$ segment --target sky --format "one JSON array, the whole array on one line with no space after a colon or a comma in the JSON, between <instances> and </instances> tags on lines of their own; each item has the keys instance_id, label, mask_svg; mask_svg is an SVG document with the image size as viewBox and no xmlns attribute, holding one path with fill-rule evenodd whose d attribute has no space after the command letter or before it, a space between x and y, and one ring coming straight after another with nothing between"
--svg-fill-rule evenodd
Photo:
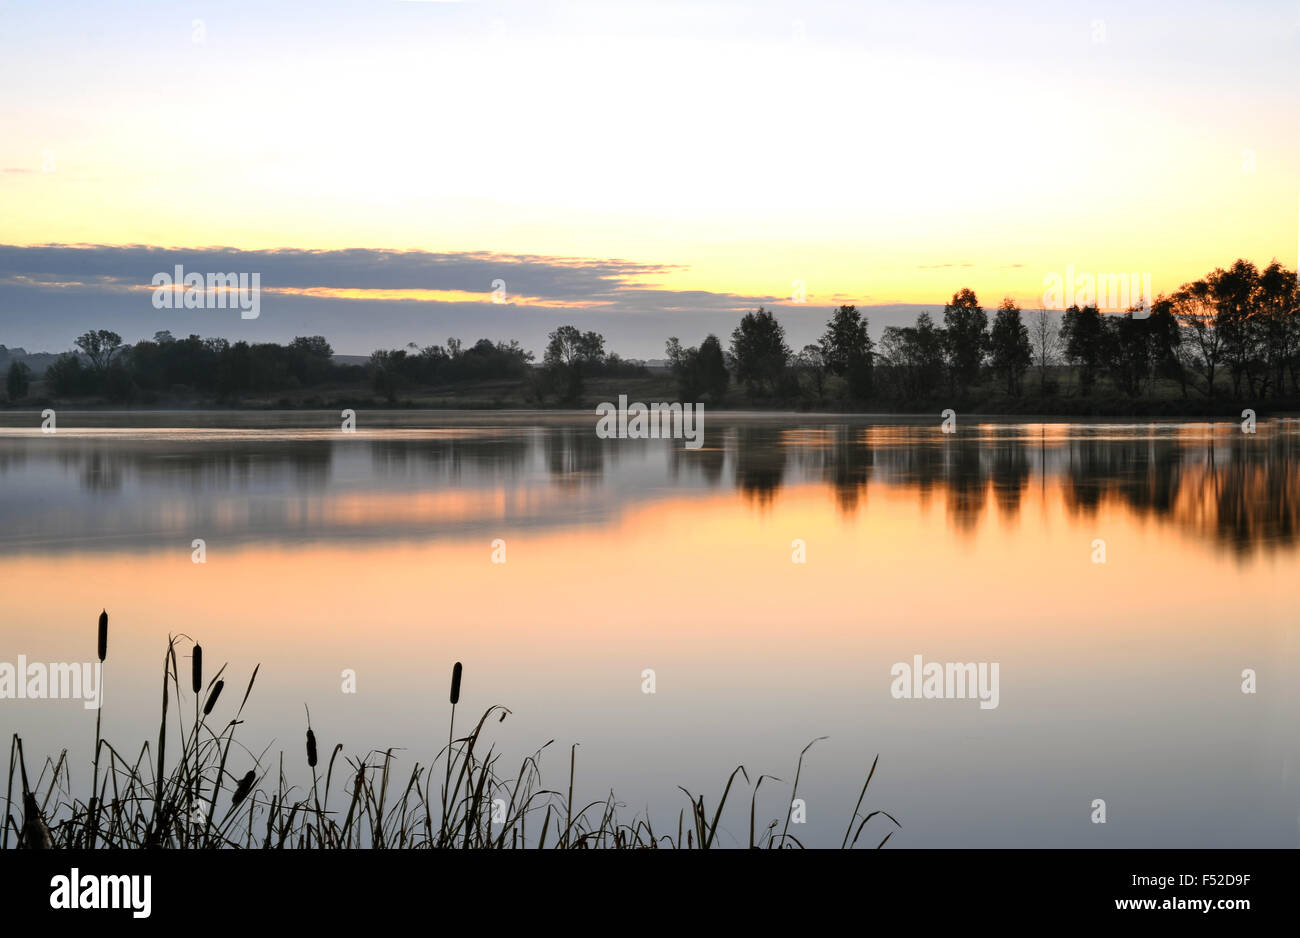
<instances>
[{"instance_id":1,"label":"sky","mask_svg":"<svg viewBox=\"0 0 1300 938\"><path fill-rule=\"evenodd\" d=\"M814 339L833 305L867 306L873 329L910 320L968 285L992 308L1005 296L1037 308L1053 273L1146 274L1161 293L1239 258L1296 266L1300 221L1300 3L867 3L835 2L538 2L390 0L296 3L81 2L8 0L0 8L0 344L58 352L85 328L112 328L130 342L160 330L266 341L323 333L342 354L459 338L518 339L540 352L547 331L564 322L604 331L608 346L630 357L659 357L670 334L694 345L710 330L725 336L746 309L775 307L795 347ZM255 321L221 310L155 310L150 277L177 264L196 272L259 272L263 298Z\"/></svg>"}]
</instances>

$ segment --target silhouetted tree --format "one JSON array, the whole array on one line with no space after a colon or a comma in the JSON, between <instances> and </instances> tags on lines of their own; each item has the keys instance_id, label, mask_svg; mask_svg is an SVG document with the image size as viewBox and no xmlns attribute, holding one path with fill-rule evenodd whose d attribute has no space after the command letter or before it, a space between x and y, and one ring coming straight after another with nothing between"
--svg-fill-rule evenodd
<instances>
[{"instance_id":1,"label":"silhouetted tree","mask_svg":"<svg viewBox=\"0 0 1300 938\"><path fill-rule=\"evenodd\" d=\"M287 348L288 368L300 385L308 386L320 383L329 372L332 364L333 349L322 335L305 337L301 336L294 338Z\"/></svg>"},{"instance_id":2,"label":"silhouetted tree","mask_svg":"<svg viewBox=\"0 0 1300 938\"><path fill-rule=\"evenodd\" d=\"M751 394L776 391L790 359L790 351L785 342L784 330L772 314L761 307L756 312L746 314L732 334L730 350L737 379L744 382Z\"/></svg>"},{"instance_id":3,"label":"silhouetted tree","mask_svg":"<svg viewBox=\"0 0 1300 938\"><path fill-rule=\"evenodd\" d=\"M107 369L116 353L123 348L121 336L108 330L99 329L87 332L77 338L74 343L89 359L94 370L102 372Z\"/></svg>"},{"instance_id":4,"label":"silhouetted tree","mask_svg":"<svg viewBox=\"0 0 1300 938\"><path fill-rule=\"evenodd\" d=\"M11 362L6 374L6 390L9 401L21 400L27 396L30 385L30 368L25 364L27 363L16 361Z\"/></svg>"},{"instance_id":5,"label":"silhouetted tree","mask_svg":"<svg viewBox=\"0 0 1300 938\"><path fill-rule=\"evenodd\" d=\"M1213 400L1215 389L1217 370L1222 360L1223 334L1215 325L1217 310L1213 290L1205 279L1184 285L1171 298L1173 312L1179 324L1182 341L1192 353L1192 358L1200 372L1206 399Z\"/></svg>"},{"instance_id":6,"label":"silhouetted tree","mask_svg":"<svg viewBox=\"0 0 1300 938\"><path fill-rule=\"evenodd\" d=\"M81 357L73 353L63 353L47 367L45 377L47 384L55 395L64 396L80 396L94 393L96 389L96 375L83 365Z\"/></svg>"},{"instance_id":7,"label":"silhouetted tree","mask_svg":"<svg viewBox=\"0 0 1300 938\"><path fill-rule=\"evenodd\" d=\"M1106 333L1103 347L1107 368L1116 386L1130 397L1138 397L1142 392L1143 381L1149 377L1154 359L1150 318L1135 318L1134 314L1139 308L1131 308L1123 316L1112 315L1105 317L1103 321Z\"/></svg>"},{"instance_id":8,"label":"silhouetted tree","mask_svg":"<svg viewBox=\"0 0 1300 938\"><path fill-rule=\"evenodd\" d=\"M1294 391L1296 383L1296 368L1300 343L1300 293L1295 272L1288 270L1275 260L1259 275L1259 328L1268 384L1276 396L1285 393L1285 376L1289 368Z\"/></svg>"},{"instance_id":9,"label":"silhouetted tree","mask_svg":"<svg viewBox=\"0 0 1300 938\"><path fill-rule=\"evenodd\" d=\"M943 332L949 377L949 391L954 394L964 390L977 382L987 347L988 339L987 331L988 323L987 317L974 292L967 288L962 288L945 307Z\"/></svg>"},{"instance_id":10,"label":"silhouetted tree","mask_svg":"<svg viewBox=\"0 0 1300 938\"><path fill-rule=\"evenodd\" d=\"M1047 310L1037 310L1031 315L1030 336L1033 358L1033 363L1039 372L1039 385L1040 393L1048 393L1048 369L1057 363L1060 352L1060 334L1058 322Z\"/></svg>"},{"instance_id":11,"label":"silhouetted tree","mask_svg":"<svg viewBox=\"0 0 1300 938\"><path fill-rule=\"evenodd\" d=\"M1064 312L1061 327L1061 337L1065 355L1079 370L1079 385L1081 393L1086 396L1091 393L1096 377L1105 360L1106 335L1099 310L1095 305L1080 307L1073 305Z\"/></svg>"},{"instance_id":12,"label":"silhouetted tree","mask_svg":"<svg viewBox=\"0 0 1300 938\"><path fill-rule=\"evenodd\" d=\"M550 333L543 359L551 390L559 395L564 401L574 401L581 395L586 375L594 371L605 361L604 337L594 331L582 332L572 325L564 325Z\"/></svg>"},{"instance_id":13,"label":"silhouetted tree","mask_svg":"<svg viewBox=\"0 0 1300 938\"><path fill-rule=\"evenodd\" d=\"M795 359L796 366L807 379L815 397L820 401L824 396L825 381L828 369L822 344L807 344L798 354Z\"/></svg>"},{"instance_id":14,"label":"silhouetted tree","mask_svg":"<svg viewBox=\"0 0 1300 938\"><path fill-rule=\"evenodd\" d=\"M672 372L677 383L679 395L683 401L695 401L706 396L713 401L721 400L725 393L729 376L720 344L716 336L709 334L699 348L683 348L676 337L671 337L666 344L666 350Z\"/></svg>"},{"instance_id":15,"label":"silhouetted tree","mask_svg":"<svg viewBox=\"0 0 1300 938\"><path fill-rule=\"evenodd\" d=\"M820 342L825 369L832 374L846 378L851 396L857 399L865 399L871 396L873 389L873 369L874 347L868 332L868 320L852 305L843 305L833 312Z\"/></svg>"},{"instance_id":16,"label":"silhouetted tree","mask_svg":"<svg viewBox=\"0 0 1300 938\"><path fill-rule=\"evenodd\" d=\"M989 339L992 368L1005 382L1008 395L1020 394L1022 376L1033 360L1029 332L1021 318L1021 311L1010 298L1005 298L995 316Z\"/></svg>"},{"instance_id":17,"label":"silhouetted tree","mask_svg":"<svg viewBox=\"0 0 1300 938\"><path fill-rule=\"evenodd\" d=\"M666 355L670 364L670 369L676 381L679 396L684 401L693 401L702 394L702 384L699 363L699 348L684 348L677 337L673 336L666 342Z\"/></svg>"},{"instance_id":18,"label":"silhouetted tree","mask_svg":"<svg viewBox=\"0 0 1300 938\"><path fill-rule=\"evenodd\" d=\"M1178 323L1174 315L1172 301L1161 294L1152 303L1147 325L1152 376L1178 381L1183 399L1187 397L1187 382Z\"/></svg>"},{"instance_id":19,"label":"silhouetted tree","mask_svg":"<svg viewBox=\"0 0 1300 938\"><path fill-rule=\"evenodd\" d=\"M928 312L922 312L913 327L887 327L882 334L880 359L889 369L893 397L901 401L929 400L937 394L943 381L945 363L943 330L936 326Z\"/></svg>"},{"instance_id":20,"label":"silhouetted tree","mask_svg":"<svg viewBox=\"0 0 1300 938\"><path fill-rule=\"evenodd\" d=\"M1251 396L1255 396L1255 389L1262 335L1259 312L1260 302L1259 274L1254 265L1240 258L1226 270L1217 269L1206 279L1215 305L1215 330L1220 333L1222 357L1231 378L1234 398L1240 396L1243 378L1249 387Z\"/></svg>"},{"instance_id":21,"label":"silhouetted tree","mask_svg":"<svg viewBox=\"0 0 1300 938\"><path fill-rule=\"evenodd\" d=\"M718 402L724 398L729 380L729 376L722 347L716 335L709 334L701 345L699 351L699 365L703 390L712 402Z\"/></svg>"}]
</instances>

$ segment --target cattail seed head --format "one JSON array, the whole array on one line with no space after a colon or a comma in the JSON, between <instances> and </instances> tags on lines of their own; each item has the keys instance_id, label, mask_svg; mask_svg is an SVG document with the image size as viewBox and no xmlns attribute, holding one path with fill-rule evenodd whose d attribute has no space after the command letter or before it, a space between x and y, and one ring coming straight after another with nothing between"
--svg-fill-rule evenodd
<instances>
[{"instance_id":1,"label":"cattail seed head","mask_svg":"<svg viewBox=\"0 0 1300 938\"><path fill-rule=\"evenodd\" d=\"M204 716L209 715L214 707L221 692L224 686L224 680L218 680L214 686L203 708L203 712Z\"/></svg>"},{"instance_id":2,"label":"cattail seed head","mask_svg":"<svg viewBox=\"0 0 1300 938\"><path fill-rule=\"evenodd\" d=\"M455 706L459 702L462 673L462 666L460 662L456 662L453 669L450 697L450 703Z\"/></svg>"},{"instance_id":3,"label":"cattail seed head","mask_svg":"<svg viewBox=\"0 0 1300 938\"><path fill-rule=\"evenodd\" d=\"M232 806L237 805L249 794L256 777L254 771L250 770L240 780L232 796Z\"/></svg>"},{"instance_id":4,"label":"cattail seed head","mask_svg":"<svg viewBox=\"0 0 1300 938\"><path fill-rule=\"evenodd\" d=\"M307 754L309 767L315 768L318 762L317 745L314 733L310 727L307 730Z\"/></svg>"},{"instance_id":5,"label":"cattail seed head","mask_svg":"<svg viewBox=\"0 0 1300 938\"><path fill-rule=\"evenodd\" d=\"M107 642L107 632L108 618L106 610L102 611L98 621L98 658L101 663L106 659Z\"/></svg>"},{"instance_id":6,"label":"cattail seed head","mask_svg":"<svg viewBox=\"0 0 1300 938\"><path fill-rule=\"evenodd\" d=\"M201 692L202 682L202 646L196 643L193 650L192 663L192 689L195 696Z\"/></svg>"}]
</instances>

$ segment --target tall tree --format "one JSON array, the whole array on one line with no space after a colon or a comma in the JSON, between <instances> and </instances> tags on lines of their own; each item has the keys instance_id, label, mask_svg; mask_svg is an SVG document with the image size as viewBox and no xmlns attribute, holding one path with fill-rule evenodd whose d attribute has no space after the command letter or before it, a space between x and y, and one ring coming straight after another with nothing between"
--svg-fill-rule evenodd
<instances>
[{"instance_id":1,"label":"tall tree","mask_svg":"<svg viewBox=\"0 0 1300 938\"><path fill-rule=\"evenodd\" d=\"M918 317L915 325L908 327L887 327L881 335L881 358L887 369L893 395L900 401L909 402L932 399L940 392L945 365L943 330L937 327L928 312L922 312Z\"/></svg>"},{"instance_id":2,"label":"tall tree","mask_svg":"<svg viewBox=\"0 0 1300 938\"><path fill-rule=\"evenodd\" d=\"M6 376L6 389L9 401L17 401L26 397L30 386L30 370L26 363L15 360L10 363Z\"/></svg>"},{"instance_id":3,"label":"tall tree","mask_svg":"<svg viewBox=\"0 0 1300 938\"><path fill-rule=\"evenodd\" d=\"M1285 376L1289 367L1294 390L1296 374L1297 353L1300 348L1300 294L1296 274L1274 261L1259 274L1261 341L1268 377L1274 395L1285 394Z\"/></svg>"},{"instance_id":4,"label":"tall tree","mask_svg":"<svg viewBox=\"0 0 1300 938\"><path fill-rule=\"evenodd\" d=\"M1134 318L1134 312L1141 308L1130 308L1124 315L1108 315L1103 321L1106 332L1105 358L1107 367L1117 387L1132 398L1142 394L1143 383L1150 375L1153 358L1150 318Z\"/></svg>"},{"instance_id":5,"label":"tall tree","mask_svg":"<svg viewBox=\"0 0 1300 938\"><path fill-rule=\"evenodd\" d=\"M872 394L874 347L868 331L868 319L861 315L854 305L842 305L833 312L820 342L820 346L825 369L832 374L845 377L848 382L850 394L856 399L865 399Z\"/></svg>"},{"instance_id":6,"label":"tall tree","mask_svg":"<svg viewBox=\"0 0 1300 938\"><path fill-rule=\"evenodd\" d=\"M760 307L756 312L746 314L732 334L730 350L737 379L744 382L751 394L775 391L785 371L791 355L785 340L784 329L771 313Z\"/></svg>"},{"instance_id":7,"label":"tall tree","mask_svg":"<svg viewBox=\"0 0 1300 938\"><path fill-rule=\"evenodd\" d=\"M1162 294L1152 302L1147 324L1150 352L1151 376L1177 380L1183 398L1187 398L1187 377L1178 323L1174 314L1173 302Z\"/></svg>"},{"instance_id":8,"label":"tall tree","mask_svg":"<svg viewBox=\"0 0 1300 938\"><path fill-rule=\"evenodd\" d=\"M1039 371L1039 393L1046 393L1048 385L1048 369L1057 363L1061 348L1059 324L1054 316L1047 310L1041 309L1034 312L1031 317L1030 334L1034 365Z\"/></svg>"},{"instance_id":9,"label":"tall tree","mask_svg":"<svg viewBox=\"0 0 1300 938\"><path fill-rule=\"evenodd\" d=\"M1259 315L1260 297L1259 274L1254 265L1244 260L1239 259L1226 270L1217 269L1206 279L1215 305L1214 329L1220 334L1222 358L1229 372L1235 397L1239 397L1243 380L1247 383L1251 396L1255 395L1258 356L1262 343L1261 319Z\"/></svg>"},{"instance_id":10,"label":"tall tree","mask_svg":"<svg viewBox=\"0 0 1300 938\"><path fill-rule=\"evenodd\" d=\"M672 372L677 382L679 394L683 401L694 401L706 395L713 403L722 400L725 394L729 378L721 346L716 336L710 333L699 348L684 348L676 337L672 337L667 341L666 349Z\"/></svg>"},{"instance_id":11,"label":"tall tree","mask_svg":"<svg viewBox=\"0 0 1300 938\"><path fill-rule=\"evenodd\" d=\"M550 365L598 365L606 356L603 336L593 331L583 332L571 325L564 325L551 332L548 337L548 344L544 354L544 363Z\"/></svg>"},{"instance_id":12,"label":"tall tree","mask_svg":"<svg viewBox=\"0 0 1300 938\"><path fill-rule=\"evenodd\" d=\"M1085 396L1091 393L1097 375L1105 360L1106 335L1098 306L1091 305L1081 308L1073 304L1063 314L1061 326L1061 338L1065 356L1078 368L1080 392Z\"/></svg>"},{"instance_id":13,"label":"tall tree","mask_svg":"<svg viewBox=\"0 0 1300 938\"><path fill-rule=\"evenodd\" d=\"M977 382L988 344L988 319L974 292L967 288L962 288L945 307L943 331L949 376L949 390L953 393L959 393Z\"/></svg>"},{"instance_id":14,"label":"tall tree","mask_svg":"<svg viewBox=\"0 0 1300 938\"><path fill-rule=\"evenodd\" d=\"M545 371L552 389L567 401L576 400L582 393L586 374L600 367L606 358L603 336L593 331L582 332L571 324L559 327L549 334L543 361Z\"/></svg>"},{"instance_id":15,"label":"tall tree","mask_svg":"<svg viewBox=\"0 0 1300 938\"><path fill-rule=\"evenodd\" d=\"M1216 327L1217 309L1213 289L1207 280L1203 279L1184 285L1171 298L1173 313L1179 325L1183 342L1192 353L1192 357L1200 371L1205 395L1210 401L1214 398L1217 375L1223 353L1223 333Z\"/></svg>"},{"instance_id":16,"label":"tall tree","mask_svg":"<svg viewBox=\"0 0 1300 938\"><path fill-rule=\"evenodd\" d=\"M108 330L99 329L86 332L77 338L74 343L89 359L94 370L102 372L107 370L115 354L123 348L121 336Z\"/></svg>"},{"instance_id":17,"label":"tall tree","mask_svg":"<svg viewBox=\"0 0 1300 938\"><path fill-rule=\"evenodd\" d=\"M700 372L700 381L702 389L713 403L722 401L726 393L729 376L722 347L716 335L708 334L699 349L698 364Z\"/></svg>"},{"instance_id":18,"label":"tall tree","mask_svg":"<svg viewBox=\"0 0 1300 938\"><path fill-rule=\"evenodd\" d=\"M683 347L677 337L673 336L666 342L666 354L670 364L670 369L676 381L679 396L684 401L695 401L702 393L702 386L699 361L699 349L694 347Z\"/></svg>"},{"instance_id":19,"label":"tall tree","mask_svg":"<svg viewBox=\"0 0 1300 938\"><path fill-rule=\"evenodd\" d=\"M842 376L846 374L855 359L869 360L873 351L873 345L868 333L868 322L853 305L842 305L832 313L820 342L826 369L832 374Z\"/></svg>"},{"instance_id":20,"label":"tall tree","mask_svg":"<svg viewBox=\"0 0 1300 938\"><path fill-rule=\"evenodd\" d=\"M997 312L991 329L989 341L992 368L1005 380L1008 395L1019 396L1023 374L1032 361L1032 351L1029 332L1021 317L1021 311L1010 298L1005 298Z\"/></svg>"}]
</instances>

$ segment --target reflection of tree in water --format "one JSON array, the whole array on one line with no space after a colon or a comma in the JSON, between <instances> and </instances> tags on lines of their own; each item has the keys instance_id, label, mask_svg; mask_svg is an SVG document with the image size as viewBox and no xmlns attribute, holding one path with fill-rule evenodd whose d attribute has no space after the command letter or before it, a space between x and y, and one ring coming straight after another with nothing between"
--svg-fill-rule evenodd
<instances>
[{"instance_id":1,"label":"reflection of tree in water","mask_svg":"<svg viewBox=\"0 0 1300 938\"><path fill-rule=\"evenodd\" d=\"M1279 436L1270 439L1270 446L1266 449L1263 470L1255 474L1262 477L1258 492L1251 496L1256 507L1263 505L1267 512L1266 517L1272 526L1270 534L1281 543L1294 544L1300 536L1300 470L1300 451L1293 436Z\"/></svg>"},{"instance_id":2,"label":"reflection of tree in water","mask_svg":"<svg viewBox=\"0 0 1300 938\"><path fill-rule=\"evenodd\" d=\"M1176 527L1231 547L1241 555L1256 547L1295 546L1300 523L1300 469L1294 437L1280 433L1256 436L1236 434L1190 445L1174 438L1076 441L1068 446L1068 461L1062 474L1063 496L1068 510L1093 514L1109 499L1117 500L1139 515L1152 515L1172 521Z\"/></svg>"},{"instance_id":3,"label":"reflection of tree in water","mask_svg":"<svg viewBox=\"0 0 1300 938\"><path fill-rule=\"evenodd\" d=\"M122 486L122 461L111 458L101 451L95 451L80 463L80 483L83 490L103 494L109 494L119 492Z\"/></svg>"},{"instance_id":4,"label":"reflection of tree in water","mask_svg":"<svg viewBox=\"0 0 1300 938\"><path fill-rule=\"evenodd\" d=\"M929 438L915 437L901 445L880 451L881 459L888 462L891 478L917 487L922 504L928 501L929 495L936 486L943 484L946 476L946 466L942 449Z\"/></svg>"},{"instance_id":5,"label":"reflection of tree in water","mask_svg":"<svg viewBox=\"0 0 1300 938\"><path fill-rule=\"evenodd\" d=\"M947 460L945 481L948 495L947 501L949 514L956 527L964 531L974 530L984 506L988 478L982 458L982 445L979 440L953 435L946 441Z\"/></svg>"},{"instance_id":6,"label":"reflection of tree in water","mask_svg":"<svg viewBox=\"0 0 1300 938\"><path fill-rule=\"evenodd\" d=\"M1018 440L1000 438L993 441L991 448L991 478L995 501L1002 517L1013 518L1018 515L1021 499L1026 488L1031 474L1029 453L1026 444Z\"/></svg>"},{"instance_id":7,"label":"reflection of tree in water","mask_svg":"<svg viewBox=\"0 0 1300 938\"><path fill-rule=\"evenodd\" d=\"M55 456L60 465L78 473L84 490L94 492L119 491L125 478L135 478L141 485L167 490L181 489L196 492L226 491L273 483L289 472L298 489L316 489L328 486L331 458L328 445L322 443L269 446L264 443L241 443L216 446L209 444L112 448L112 444L88 444L62 450Z\"/></svg>"},{"instance_id":8,"label":"reflection of tree in water","mask_svg":"<svg viewBox=\"0 0 1300 938\"><path fill-rule=\"evenodd\" d=\"M1070 441L1067 445L1067 463L1064 475L1066 484L1064 492L1067 506L1074 510L1090 514L1096 512L1104 496L1113 489L1118 478L1130 472L1135 457L1132 450L1136 448L1134 444L1121 441L1088 439ZM1147 441L1140 441L1144 447Z\"/></svg>"},{"instance_id":9,"label":"reflection of tree in water","mask_svg":"<svg viewBox=\"0 0 1300 938\"><path fill-rule=\"evenodd\" d=\"M602 476L606 456L605 441L597 437L590 426L578 427L555 427L543 435L544 457L553 482L569 485L580 485ZM614 444L626 444L632 441L620 440ZM615 458L611 451L610 458Z\"/></svg>"},{"instance_id":10,"label":"reflection of tree in water","mask_svg":"<svg viewBox=\"0 0 1300 938\"><path fill-rule=\"evenodd\" d=\"M532 445L528 437L518 434L485 434L481 435L459 435L446 437L384 438L367 442L372 465L380 475L400 475L412 472L428 473L432 471L443 474L448 479L457 480L467 476L473 480L515 478L524 471Z\"/></svg>"},{"instance_id":11,"label":"reflection of tree in water","mask_svg":"<svg viewBox=\"0 0 1300 938\"><path fill-rule=\"evenodd\" d=\"M1003 517L1016 516L1036 472L1035 489L1058 488L1067 514L1092 516L1111 503L1136 516L1160 518L1181 532L1244 554L1255 549L1294 548L1300 540L1300 435L1286 422L1261 427L1257 435L1218 431L1207 437L1201 428L1140 430L1091 426L1020 434L998 431L942 436L932 428L826 422L802 424L764 420L711 431L708 448L690 452L677 440L600 440L589 425L530 427L517 432L360 440L333 439L190 441L27 440L0 447L0 470L20 474L19 485L57 465L86 492L111 495L133 485L144 494L187 492L196 500L232 492L288 498L337 486L350 492L378 481L394 491L486 484L508 489L540 464L556 487L608 483L612 499L633 502L703 478L711 486L726 485L728 463L734 464L734 485L741 497L764 508L774 503L787 479L821 480L843 514L864 513L869 484L899 490L923 505L932 491L943 493L950 526L972 531L991 502ZM26 523L40 515L36 506L12 498L7 517Z\"/></svg>"},{"instance_id":12,"label":"reflection of tree in water","mask_svg":"<svg viewBox=\"0 0 1300 938\"><path fill-rule=\"evenodd\" d=\"M12 451L5 449L0 449L0 476L12 471L16 471L20 470L25 466L27 454L25 450L16 450Z\"/></svg>"},{"instance_id":13,"label":"reflection of tree in water","mask_svg":"<svg viewBox=\"0 0 1300 938\"><path fill-rule=\"evenodd\" d=\"M736 475L736 485L743 496L761 506L770 505L782 483L786 467L787 451L782 439L783 430L779 427L761 426L739 426L735 433Z\"/></svg>"},{"instance_id":14,"label":"reflection of tree in water","mask_svg":"<svg viewBox=\"0 0 1300 938\"><path fill-rule=\"evenodd\" d=\"M868 434L864 429L842 426L836 428L831 436L830 451L827 457L825 468L826 479L834 489L838 509L844 513L852 513L858 509L860 500L866 494L866 488L874 463L874 458Z\"/></svg>"},{"instance_id":15,"label":"reflection of tree in water","mask_svg":"<svg viewBox=\"0 0 1300 938\"><path fill-rule=\"evenodd\" d=\"M1133 506L1158 514L1168 514L1173 510L1177 493L1180 487L1186 460L1195 456L1185 452L1172 441L1167 439L1150 440L1145 447L1137 447L1133 461L1133 474L1119 477L1118 483L1127 501Z\"/></svg>"},{"instance_id":16,"label":"reflection of tree in water","mask_svg":"<svg viewBox=\"0 0 1300 938\"><path fill-rule=\"evenodd\" d=\"M703 447L691 451L675 441L669 448L669 476L674 481L689 477L693 474L698 474L711 487L716 487L721 484L728 444L723 431L713 431Z\"/></svg>"},{"instance_id":17,"label":"reflection of tree in water","mask_svg":"<svg viewBox=\"0 0 1300 938\"><path fill-rule=\"evenodd\" d=\"M951 525L968 532L978 525L990 496L1003 518L1017 516L1035 472L1044 473L1044 485L1059 484L1067 512L1095 515L1108 500L1117 500L1138 516L1163 518L1185 531L1243 552L1256 547L1295 546L1300 539L1300 444L1294 434L1227 435L1184 441L1175 436L1085 437L1047 443L1042 437L999 434L943 437L908 431L873 436L873 430L844 426L826 429L793 431L770 427L746 427L736 431L737 489L764 506L772 503L790 466L819 475L833 491L842 512L855 513L871 479L878 485L913 487L922 503L931 490L943 491Z\"/></svg>"},{"instance_id":18,"label":"reflection of tree in water","mask_svg":"<svg viewBox=\"0 0 1300 938\"><path fill-rule=\"evenodd\" d=\"M1263 450L1247 441L1243 434L1217 446L1217 459L1207 460L1207 471L1213 476L1207 488L1214 498L1213 522L1216 535L1241 554L1259 542L1285 544L1295 544L1297 525L1297 491L1296 454L1291 440L1270 438Z\"/></svg>"}]
</instances>

